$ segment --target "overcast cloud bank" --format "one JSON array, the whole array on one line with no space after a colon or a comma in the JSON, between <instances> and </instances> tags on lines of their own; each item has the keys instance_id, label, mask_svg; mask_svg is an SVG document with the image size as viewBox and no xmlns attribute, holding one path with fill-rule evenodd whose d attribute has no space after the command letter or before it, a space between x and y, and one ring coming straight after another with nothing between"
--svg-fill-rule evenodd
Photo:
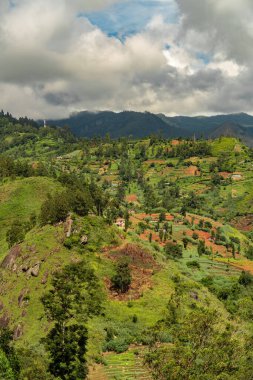
<instances>
[{"instance_id":1,"label":"overcast cloud bank","mask_svg":"<svg viewBox=\"0 0 253 380\"><path fill-rule=\"evenodd\" d=\"M191 115L200 113L253 112L252 90L253 70L252 66L253 44L253 3L249 0L162 0L145 0L118 1L115 8L116 1L94 0L89 1L83 0L20 0L12 1L2 0L0 4L0 77L1 107L17 115L26 115L36 118L66 117L71 111L108 109L117 111L127 109L142 111L161 112L168 114L186 114ZM121 36L120 16L112 13L116 9L124 9L124 21ZM111 16L112 23L109 31L104 22L107 11L107 24ZM140 14L131 16L133 9ZM152 12L147 9L150 4Z\"/></svg>"}]
</instances>

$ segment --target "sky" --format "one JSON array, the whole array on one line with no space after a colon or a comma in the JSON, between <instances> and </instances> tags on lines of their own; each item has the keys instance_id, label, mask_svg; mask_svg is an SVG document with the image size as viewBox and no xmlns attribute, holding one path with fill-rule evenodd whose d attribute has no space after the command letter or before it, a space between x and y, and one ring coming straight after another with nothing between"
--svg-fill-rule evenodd
<instances>
[{"instance_id":1,"label":"sky","mask_svg":"<svg viewBox=\"0 0 253 380\"><path fill-rule=\"evenodd\" d=\"M76 111L121 110L147 111L172 115L203 115L244 112L253 113L253 0L247 0L52 0L0 0L0 108L17 116L28 116L36 119L63 118Z\"/></svg>"}]
</instances>

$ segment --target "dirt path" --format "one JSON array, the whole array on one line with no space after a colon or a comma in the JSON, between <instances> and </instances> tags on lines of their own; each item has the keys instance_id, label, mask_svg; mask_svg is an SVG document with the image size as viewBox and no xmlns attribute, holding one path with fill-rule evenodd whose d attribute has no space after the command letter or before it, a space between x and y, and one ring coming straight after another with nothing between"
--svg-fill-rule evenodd
<instances>
[{"instance_id":1,"label":"dirt path","mask_svg":"<svg viewBox=\"0 0 253 380\"><path fill-rule=\"evenodd\" d=\"M95 365L89 368L89 374L87 380L109 380L108 376L106 375L104 366L95 364L97 365Z\"/></svg>"}]
</instances>

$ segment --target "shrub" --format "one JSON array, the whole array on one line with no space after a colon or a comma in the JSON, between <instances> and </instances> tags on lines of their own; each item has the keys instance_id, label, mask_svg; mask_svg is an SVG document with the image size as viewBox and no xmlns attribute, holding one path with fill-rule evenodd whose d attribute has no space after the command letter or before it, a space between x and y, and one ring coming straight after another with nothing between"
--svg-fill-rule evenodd
<instances>
[{"instance_id":1,"label":"shrub","mask_svg":"<svg viewBox=\"0 0 253 380\"><path fill-rule=\"evenodd\" d=\"M180 245L169 242L165 245L164 250L167 256L175 258L181 258L182 256L182 246Z\"/></svg>"},{"instance_id":2,"label":"shrub","mask_svg":"<svg viewBox=\"0 0 253 380\"><path fill-rule=\"evenodd\" d=\"M201 282L204 286L209 287L213 285L213 277L208 275L208 276L202 278L201 281Z\"/></svg>"},{"instance_id":3,"label":"shrub","mask_svg":"<svg viewBox=\"0 0 253 380\"><path fill-rule=\"evenodd\" d=\"M127 292L130 286L131 282L131 272L129 267L129 263L125 259L121 259L117 264L116 267L116 271L115 275L111 278L112 287L119 292L123 293Z\"/></svg>"},{"instance_id":4,"label":"shrub","mask_svg":"<svg viewBox=\"0 0 253 380\"><path fill-rule=\"evenodd\" d=\"M246 252L245 255L248 259L253 260L253 246L250 246Z\"/></svg>"},{"instance_id":5,"label":"shrub","mask_svg":"<svg viewBox=\"0 0 253 380\"><path fill-rule=\"evenodd\" d=\"M205 242L202 240L200 240L198 244L198 247L197 248L199 256L203 255L203 253L204 255L206 251Z\"/></svg>"},{"instance_id":6,"label":"shrub","mask_svg":"<svg viewBox=\"0 0 253 380\"><path fill-rule=\"evenodd\" d=\"M20 221L16 220L12 223L12 224L9 230L7 231L6 236L6 240L8 244L9 248L16 244L21 242L24 240L25 234L24 227Z\"/></svg>"},{"instance_id":7,"label":"shrub","mask_svg":"<svg viewBox=\"0 0 253 380\"><path fill-rule=\"evenodd\" d=\"M129 347L129 343L123 338L119 337L120 338L116 338L112 340L111 340L104 345L103 350L106 351L113 351L117 353L122 353L126 351L127 351L128 347Z\"/></svg>"},{"instance_id":8,"label":"shrub","mask_svg":"<svg viewBox=\"0 0 253 380\"><path fill-rule=\"evenodd\" d=\"M15 378L9 362L6 356L2 350L0 350L0 379L7 380L14 380Z\"/></svg>"},{"instance_id":9,"label":"shrub","mask_svg":"<svg viewBox=\"0 0 253 380\"><path fill-rule=\"evenodd\" d=\"M194 260L192 261L188 261L186 264L188 267L200 269L200 265L198 261Z\"/></svg>"},{"instance_id":10,"label":"shrub","mask_svg":"<svg viewBox=\"0 0 253 380\"><path fill-rule=\"evenodd\" d=\"M240 285L247 286L251 284L253 280L253 276L248 272L246 271L242 271L241 275L240 276L238 281Z\"/></svg>"}]
</instances>

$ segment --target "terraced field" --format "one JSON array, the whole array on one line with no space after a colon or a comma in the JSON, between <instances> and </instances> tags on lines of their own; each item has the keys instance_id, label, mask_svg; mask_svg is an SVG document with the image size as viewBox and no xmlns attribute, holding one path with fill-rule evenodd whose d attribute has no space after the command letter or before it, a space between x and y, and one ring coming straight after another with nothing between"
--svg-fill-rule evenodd
<instances>
[{"instance_id":1,"label":"terraced field","mask_svg":"<svg viewBox=\"0 0 253 380\"><path fill-rule=\"evenodd\" d=\"M143 358L144 350L139 349L136 351L133 347L127 352L121 354L109 353L104 353L104 358L106 365L96 365L91 368L89 378L88 380L148 380L152 380L149 370L143 365Z\"/></svg>"}]
</instances>

